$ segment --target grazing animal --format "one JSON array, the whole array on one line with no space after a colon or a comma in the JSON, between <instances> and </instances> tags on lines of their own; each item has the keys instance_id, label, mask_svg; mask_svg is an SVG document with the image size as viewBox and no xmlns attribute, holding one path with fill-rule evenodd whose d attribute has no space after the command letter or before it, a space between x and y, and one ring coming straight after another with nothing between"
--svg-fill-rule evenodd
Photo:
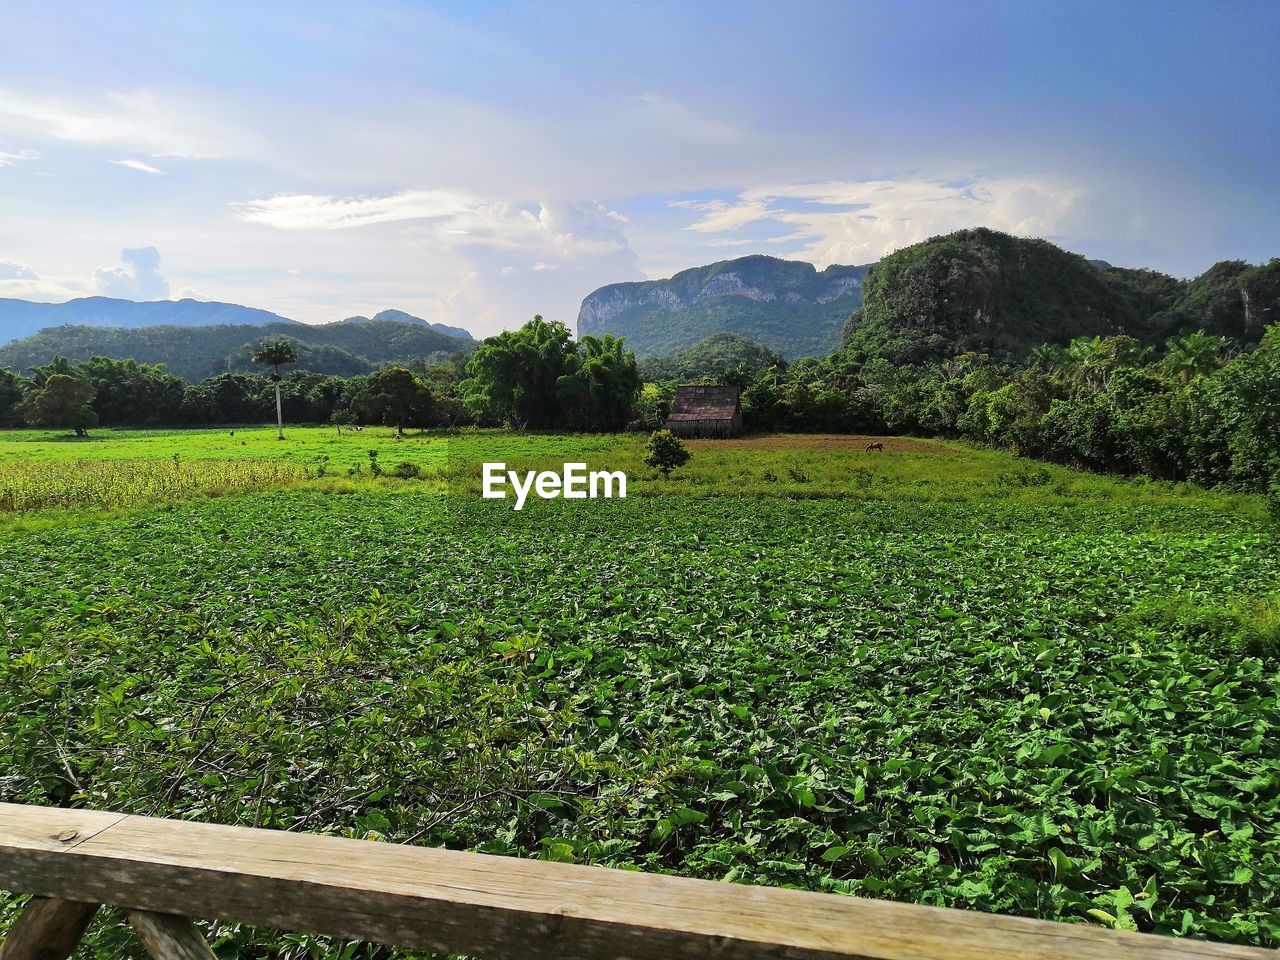
<instances>
[{"instance_id":1,"label":"grazing animal","mask_svg":"<svg viewBox=\"0 0 1280 960\"><path fill-rule=\"evenodd\" d=\"M877 442L868 445L866 449L868 453L869 452L875 450L882 451L883 453L884 447L883 442Z\"/></svg>"},{"instance_id":2,"label":"grazing animal","mask_svg":"<svg viewBox=\"0 0 1280 960\"><path fill-rule=\"evenodd\" d=\"M230 436L234 437L236 431L232 430L228 432Z\"/></svg>"}]
</instances>

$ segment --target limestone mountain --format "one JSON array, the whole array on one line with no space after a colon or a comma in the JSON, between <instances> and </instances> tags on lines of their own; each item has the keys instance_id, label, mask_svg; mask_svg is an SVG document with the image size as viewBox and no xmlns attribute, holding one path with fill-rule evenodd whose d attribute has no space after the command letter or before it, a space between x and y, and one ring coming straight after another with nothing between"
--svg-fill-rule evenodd
<instances>
[{"instance_id":1,"label":"limestone mountain","mask_svg":"<svg viewBox=\"0 0 1280 960\"><path fill-rule=\"evenodd\" d=\"M1177 333L1198 328L1245 345L1256 344L1269 317L1280 318L1280 259L1255 268L1237 261L1218 264L1196 280L1181 280L1155 271L1120 268L1071 253L1045 240L1020 238L979 227L942 236L895 251L873 267L865 278L863 308L851 317L842 341L856 351L902 363L921 363L973 350L1005 357L1022 356L1044 343L1064 344L1075 338L1124 334L1154 345Z\"/></svg>"},{"instance_id":2,"label":"limestone mountain","mask_svg":"<svg viewBox=\"0 0 1280 960\"><path fill-rule=\"evenodd\" d=\"M869 267L832 265L819 272L812 264L760 255L743 257L685 270L668 279L612 284L599 288L583 300L577 322L578 335L610 333L626 337L628 346L639 356L669 355L719 332L731 332L761 343L789 358L830 353L837 346L844 322L862 303L862 281Z\"/></svg>"}]
</instances>

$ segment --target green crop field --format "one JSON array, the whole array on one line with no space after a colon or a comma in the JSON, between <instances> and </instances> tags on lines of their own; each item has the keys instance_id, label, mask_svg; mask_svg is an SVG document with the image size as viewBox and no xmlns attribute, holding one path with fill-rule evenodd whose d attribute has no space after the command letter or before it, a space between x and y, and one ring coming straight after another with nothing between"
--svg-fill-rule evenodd
<instances>
[{"instance_id":1,"label":"green crop field","mask_svg":"<svg viewBox=\"0 0 1280 960\"><path fill-rule=\"evenodd\" d=\"M1280 944L1280 658L1276 658L1280 534L1258 498L1098 477L961 446L892 441L884 453L866 453L864 439L779 437L693 445L693 461L666 481L641 464L642 438L464 432L395 438L391 430L292 429L285 442L259 430L99 433L84 442L31 433L0 434L0 798L311 831L890 898L1267 945ZM531 501L521 513L475 493L482 460L545 466L576 459L631 475L628 500ZM214 939L220 958L342 949L329 942L223 927ZM374 459L385 473L404 461L422 469L418 479L370 475ZM129 949L106 933L91 942L100 957Z\"/></svg>"}]
</instances>

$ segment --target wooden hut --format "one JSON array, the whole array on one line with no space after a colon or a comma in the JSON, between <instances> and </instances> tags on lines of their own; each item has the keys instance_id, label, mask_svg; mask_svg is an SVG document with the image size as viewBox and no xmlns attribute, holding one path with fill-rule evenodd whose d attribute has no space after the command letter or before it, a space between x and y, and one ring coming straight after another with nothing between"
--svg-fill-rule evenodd
<instances>
[{"instance_id":1,"label":"wooden hut","mask_svg":"<svg viewBox=\"0 0 1280 960\"><path fill-rule=\"evenodd\" d=\"M683 437L722 438L739 436L743 428L743 418L738 387L719 385L688 385L677 387L670 415L663 426L674 434Z\"/></svg>"}]
</instances>

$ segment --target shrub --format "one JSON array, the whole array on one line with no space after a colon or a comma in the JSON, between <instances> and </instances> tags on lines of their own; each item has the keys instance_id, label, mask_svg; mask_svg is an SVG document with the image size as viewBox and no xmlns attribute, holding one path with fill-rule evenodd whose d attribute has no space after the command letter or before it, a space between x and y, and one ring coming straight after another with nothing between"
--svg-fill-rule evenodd
<instances>
[{"instance_id":1,"label":"shrub","mask_svg":"<svg viewBox=\"0 0 1280 960\"><path fill-rule=\"evenodd\" d=\"M691 455L684 443L669 431L659 430L652 433L647 443L644 462L647 466L657 469L667 478L674 469L686 464L690 460Z\"/></svg>"},{"instance_id":2,"label":"shrub","mask_svg":"<svg viewBox=\"0 0 1280 960\"><path fill-rule=\"evenodd\" d=\"M411 462L406 461L396 465L392 471L392 475L400 479L419 479L422 474L421 467Z\"/></svg>"}]
</instances>

